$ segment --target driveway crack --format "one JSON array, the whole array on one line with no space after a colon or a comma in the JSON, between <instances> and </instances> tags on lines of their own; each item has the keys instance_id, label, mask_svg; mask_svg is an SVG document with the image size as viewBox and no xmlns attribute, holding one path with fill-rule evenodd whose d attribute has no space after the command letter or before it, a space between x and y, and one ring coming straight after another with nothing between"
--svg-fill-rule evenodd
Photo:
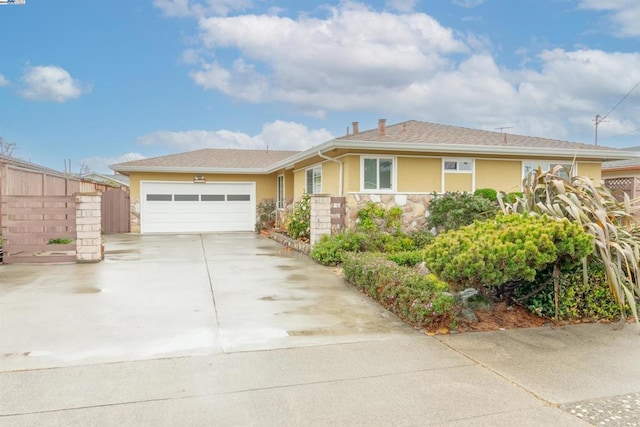
<instances>
[{"instance_id":1,"label":"driveway crack","mask_svg":"<svg viewBox=\"0 0 640 427\"><path fill-rule=\"evenodd\" d=\"M203 253L203 256L207 273L211 298L214 310L215 317L216 331L218 337L220 334L220 327L218 319L218 313L215 295L213 287L213 282L211 273L207 257L205 243L204 245L204 240L202 234L199 235L201 241L201 245Z\"/></svg>"}]
</instances>

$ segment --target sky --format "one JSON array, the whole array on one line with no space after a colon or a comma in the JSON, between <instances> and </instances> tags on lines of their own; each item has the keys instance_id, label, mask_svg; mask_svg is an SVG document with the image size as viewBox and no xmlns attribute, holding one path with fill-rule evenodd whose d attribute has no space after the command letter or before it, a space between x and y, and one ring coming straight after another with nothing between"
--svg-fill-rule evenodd
<instances>
[{"instance_id":1,"label":"sky","mask_svg":"<svg viewBox=\"0 0 640 427\"><path fill-rule=\"evenodd\" d=\"M376 127L378 118L386 118L388 124L416 120L528 135L594 144L596 114L606 119L598 125L599 144L618 148L640 145L640 4L637 0L395 0L363 1L308 0L155 0L67 1L27 0L24 5L0 5L0 136L17 157L63 171L69 159L72 172L86 171L109 172L108 164L205 148L234 148L302 150L345 134L352 121L360 122L360 131Z\"/></svg>"}]
</instances>

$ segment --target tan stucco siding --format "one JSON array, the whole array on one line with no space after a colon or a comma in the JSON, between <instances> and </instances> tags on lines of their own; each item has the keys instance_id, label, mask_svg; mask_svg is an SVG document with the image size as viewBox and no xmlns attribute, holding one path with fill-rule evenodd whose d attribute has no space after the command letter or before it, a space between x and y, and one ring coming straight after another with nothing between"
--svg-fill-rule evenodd
<instances>
[{"instance_id":1,"label":"tan stucco siding","mask_svg":"<svg viewBox=\"0 0 640 427\"><path fill-rule=\"evenodd\" d=\"M470 193L473 189L473 175L470 173L444 173L444 188L445 192L454 192L456 191L461 192L465 191Z\"/></svg>"},{"instance_id":2,"label":"tan stucco siding","mask_svg":"<svg viewBox=\"0 0 640 427\"><path fill-rule=\"evenodd\" d=\"M342 158L344 171L344 182L343 184L345 193L352 192L356 192L360 191L360 156L352 155L350 156L346 156Z\"/></svg>"},{"instance_id":3,"label":"tan stucco siding","mask_svg":"<svg viewBox=\"0 0 640 427\"><path fill-rule=\"evenodd\" d=\"M475 161L475 189L491 188L500 191L509 192L520 191L522 180L522 162L519 160L485 160L479 159Z\"/></svg>"},{"instance_id":4,"label":"tan stucco siding","mask_svg":"<svg viewBox=\"0 0 640 427\"><path fill-rule=\"evenodd\" d=\"M340 165L332 161L328 161L322 164L322 193L324 194L339 195L339 183Z\"/></svg>"},{"instance_id":5,"label":"tan stucco siding","mask_svg":"<svg viewBox=\"0 0 640 427\"><path fill-rule=\"evenodd\" d=\"M442 162L440 159L428 158L406 157L397 157L397 192L412 192L423 193L440 192L442 184L442 173L441 175Z\"/></svg>"},{"instance_id":6,"label":"tan stucco siding","mask_svg":"<svg viewBox=\"0 0 640 427\"><path fill-rule=\"evenodd\" d=\"M293 194L294 199L301 198L304 193L306 189L306 173L304 169L294 172L293 185L294 185Z\"/></svg>"},{"instance_id":7,"label":"tan stucco siding","mask_svg":"<svg viewBox=\"0 0 640 427\"><path fill-rule=\"evenodd\" d=\"M256 196L257 202L266 199L275 199L276 195L276 174L262 175L238 175L232 174L228 175L206 174L195 174L191 173L187 174L169 173L133 173L130 175L131 191L131 200L140 200L140 181L190 182L193 182L194 176L199 175L204 176L207 182L256 182Z\"/></svg>"},{"instance_id":8,"label":"tan stucco siding","mask_svg":"<svg viewBox=\"0 0 640 427\"><path fill-rule=\"evenodd\" d=\"M285 192L284 196L285 200L293 199L294 195L294 176L293 171L289 170L288 170L284 172L284 182Z\"/></svg>"},{"instance_id":9,"label":"tan stucco siding","mask_svg":"<svg viewBox=\"0 0 640 427\"><path fill-rule=\"evenodd\" d=\"M601 163L596 163L578 162L577 167L577 174L581 176L585 176L590 178L597 184L599 184L602 178Z\"/></svg>"}]
</instances>

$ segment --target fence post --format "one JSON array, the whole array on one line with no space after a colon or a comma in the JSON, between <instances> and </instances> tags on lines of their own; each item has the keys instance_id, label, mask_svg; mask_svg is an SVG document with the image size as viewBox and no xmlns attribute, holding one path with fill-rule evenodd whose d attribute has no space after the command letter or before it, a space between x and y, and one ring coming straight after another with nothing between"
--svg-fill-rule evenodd
<instances>
[{"instance_id":1,"label":"fence post","mask_svg":"<svg viewBox=\"0 0 640 427\"><path fill-rule=\"evenodd\" d=\"M310 244L313 245L318 241L322 235L331 234L331 195L311 195L310 206Z\"/></svg>"},{"instance_id":2,"label":"fence post","mask_svg":"<svg viewBox=\"0 0 640 427\"><path fill-rule=\"evenodd\" d=\"M76 211L76 231L77 235L76 242L76 257L78 262L99 262L102 258L101 219L101 198L99 194L95 193L75 193Z\"/></svg>"}]
</instances>

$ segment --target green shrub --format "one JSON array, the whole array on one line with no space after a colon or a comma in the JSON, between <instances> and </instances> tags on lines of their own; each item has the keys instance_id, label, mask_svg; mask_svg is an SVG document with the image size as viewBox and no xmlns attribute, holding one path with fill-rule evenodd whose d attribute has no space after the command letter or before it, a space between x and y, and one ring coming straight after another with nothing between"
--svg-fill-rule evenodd
<instances>
[{"instance_id":1,"label":"green shrub","mask_svg":"<svg viewBox=\"0 0 640 427\"><path fill-rule=\"evenodd\" d=\"M447 292L447 285L432 275L423 276L408 268L399 266L382 255L370 254L353 254L349 253L344 255L343 266L344 277L347 281L378 301L401 318L416 327L434 330L442 326L450 327L455 323L454 302L453 296Z\"/></svg>"},{"instance_id":2,"label":"green shrub","mask_svg":"<svg viewBox=\"0 0 640 427\"><path fill-rule=\"evenodd\" d=\"M517 215L501 215L492 220L476 223L438 236L432 244L425 249L425 259L427 266L442 279L460 287L495 288L509 282L523 281L528 282L535 280L537 272L554 263L579 260L593 251L593 239L578 225L566 220L555 220L545 216L537 217Z\"/></svg>"},{"instance_id":3,"label":"green shrub","mask_svg":"<svg viewBox=\"0 0 640 427\"><path fill-rule=\"evenodd\" d=\"M287 232L291 238L296 239L309 238L310 230L310 197L307 193L303 193L302 197L299 201L295 203L288 222L287 228Z\"/></svg>"},{"instance_id":4,"label":"green shrub","mask_svg":"<svg viewBox=\"0 0 640 427\"><path fill-rule=\"evenodd\" d=\"M501 195L505 203L513 204L514 203L519 199L523 198L524 195L523 192L511 192L507 193L501 193Z\"/></svg>"},{"instance_id":5,"label":"green shrub","mask_svg":"<svg viewBox=\"0 0 640 427\"><path fill-rule=\"evenodd\" d=\"M390 260L400 266L413 267L420 263L424 260L424 252L421 250L410 251L398 252L387 254L386 259Z\"/></svg>"},{"instance_id":6,"label":"green shrub","mask_svg":"<svg viewBox=\"0 0 640 427\"><path fill-rule=\"evenodd\" d=\"M255 231L258 232L262 230L273 228L275 224L276 216L276 204L275 200L271 199L267 199L260 202L257 206L257 214L258 218L255 227Z\"/></svg>"},{"instance_id":7,"label":"green shrub","mask_svg":"<svg viewBox=\"0 0 640 427\"><path fill-rule=\"evenodd\" d=\"M393 207L387 210L384 207L373 202L369 202L365 207L358 211L358 217L357 228L359 231L370 232L396 233L400 228L403 211L400 207Z\"/></svg>"},{"instance_id":8,"label":"green shrub","mask_svg":"<svg viewBox=\"0 0 640 427\"><path fill-rule=\"evenodd\" d=\"M602 264L594 260L588 265L588 282L584 284L582 267L580 266L560 276L559 302L559 309L558 318L567 321L583 319L602 320L614 320L621 315L620 307L610 290ZM538 293L523 301L526 306L533 312L544 317L555 318L554 289L549 279L550 273L540 275L540 279L523 287L516 292L516 297L527 295L539 287L539 283L549 282L549 284ZM625 311L629 314L630 310L628 304Z\"/></svg>"},{"instance_id":9,"label":"green shrub","mask_svg":"<svg viewBox=\"0 0 640 427\"><path fill-rule=\"evenodd\" d=\"M483 189L478 189L473 192L474 196L479 196L489 200L493 202L497 202L497 191L494 189L489 188L485 188Z\"/></svg>"},{"instance_id":10,"label":"green shrub","mask_svg":"<svg viewBox=\"0 0 640 427\"><path fill-rule=\"evenodd\" d=\"M368 237L363 233L346 230L345 232L331 236L327 235L322 236L318 242L312 248L310 255L313 259L324 265L336 265L342 263L342 257L345 252L360 252L366 250L368 243Z\"/></svg>"},{"instance_id":11,"label":"green shrub","mask_svg":"<svg viewBox=\"0 0 640 427\"><path fill-rule=\"evenodd\" d=\"M48 244L55 244L64 245L69 244L73 242L73 239L65 238L51 238L53 239L49 239Z\"/></svg>"},{"instance_id":12,"label":"green shrub","mask_svg":"<svg viewBox=\"0 0 640 427\"><path fill-rule=\"evenodd\" d=\"M440 231L456 230L462 226L468 225L477 220L484 220L494 217L498 211L498 204L482 196L479 196L464 192L448 192L441 195L434 194L434 198L430 201L429 210L429 216L427 220L429 228L435 227Z\"/></svg>"},{"instance_id":13,"label":"green shrub","mask_svg":"<svg viewBox=\"0 0 640 427\"><path fill-rule=\"evenodd\" d=\"M413 241L416 249L422 249L431 243L435 239L435 235L426 227L422 229L409 234L409 236Z\"/></svg>"}]
</instances>

